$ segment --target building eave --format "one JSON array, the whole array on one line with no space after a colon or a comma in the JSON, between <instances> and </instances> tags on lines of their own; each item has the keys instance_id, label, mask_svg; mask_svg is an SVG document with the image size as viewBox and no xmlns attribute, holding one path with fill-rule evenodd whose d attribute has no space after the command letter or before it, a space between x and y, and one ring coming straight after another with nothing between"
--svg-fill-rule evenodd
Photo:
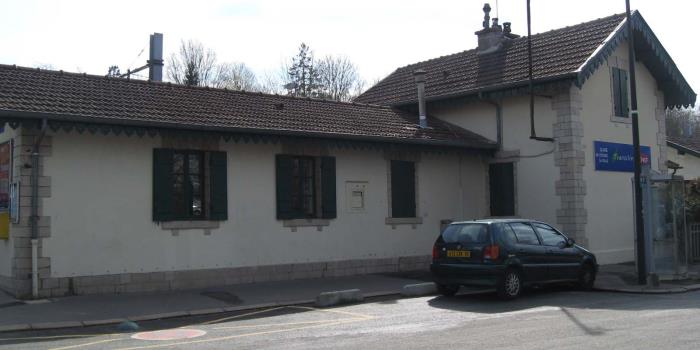
<instances>
[{"instance_id":1,"label":"building eave","mask_svg":"<svg viewBox=\"0 0 700 350\"><path fill-rule=\"evenodd\" d=\"M40 122L44 118L48 119L49 126L54 132L63 129L72 129L76 126L86 130L98 132L105 134L113 133L118 134L125 128L142 129L143 133L154 134L161 130L217 133L227 138L234 138L239 135L306 138L324 140L335 140L341 142L353 142L372 143L388 145L406 145L422 147L442 147L455 148L491 153L497 148L497 144L455 141L451 140L434 140L414 138L399 138L333 133L325 133L294 130L230 127L225 127L137 120L102 118L80 115L20 111L0 110L0 121L10 123L16 126L22 123L32 124Z\"/></svg>"},{"instance_id":2,"label":"building eave","mask_svg":"<svg viewBox=\"0 0 700 350\"><path fill-rule=\"evenodd\" d=\"M643 61L647 59L647 66L658 82L664 81L671 83L659 87L665 93L665 107L672 108L690 107L696 102L696 95L670 56L644 19L638 11L633 12L631 19L636 40L643 39L638 43L637 50L641 44L648 48L650 54L636 58ZM628 32L625 26L627 19L623 19L613 32L606 39L576 71L577 76L576 85L580 87L601 67L620 44L628 39ZM652 65L659 68L649 67L649 60L653 60L656 64Z\"/></svg>"}]
</instances>

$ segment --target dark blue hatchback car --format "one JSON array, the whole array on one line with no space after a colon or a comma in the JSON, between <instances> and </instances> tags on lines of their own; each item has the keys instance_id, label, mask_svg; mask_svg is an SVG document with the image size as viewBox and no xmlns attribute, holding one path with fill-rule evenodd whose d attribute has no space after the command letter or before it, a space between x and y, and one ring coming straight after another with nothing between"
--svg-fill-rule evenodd
<instances>
[{"instance_id":1,"label":"dark blue hatchback car","mask_svg":"<svg viewBox=\"0 0 700 350\"><path fill-rule=\"evenodd\" d=\"M431 271L440 293L447 296L455 295L461 286L472 286L495 287L500 296L507 299L516 298L525 286L538 285L551 283L574 282L581 288L586 290L592 288L598 268L597 262L594 255L548 224L536 221L519 219L495 219L459 222L449 224L438 237L433 247Z\"/></svg>"}]
</instances>

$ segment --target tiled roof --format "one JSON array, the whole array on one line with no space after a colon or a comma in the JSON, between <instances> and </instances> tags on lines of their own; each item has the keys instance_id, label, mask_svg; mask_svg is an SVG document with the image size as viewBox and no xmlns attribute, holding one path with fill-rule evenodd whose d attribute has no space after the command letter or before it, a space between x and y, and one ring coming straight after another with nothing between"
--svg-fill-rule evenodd
<instances>
[{"instance_id":1,"label":"tiled roof","mask_svg":"<svg viewBox=\"0 0 700 350\"><path fill-rule=\"evenodd\" d=\"M394 108L356 103L347 103L255 93L193 87L162 83L24 68L0 65L0 116L6 118L34 118L46 116L53 120L79 121L85 123L96 123L233 132L258 133L405 143L445 145L472 148L495 148L494 143L476 134L437 119L429 118L429 128L419 129L417 117Z\"/></svg>"},{"instance_id":2,"label":"tiled roof","mask_svg":"<svg viewBox=\"0 0 700 350\"><path fill-rule=\"evenodd\" d=\"M421 62L400 68L358 97L355 101L391 105L410 103L416 100L416 90L413 72L419 69L426 70L426 98L430 100L440 97L465 95L482 90L521 83L527 83L528 71L527 37L505 40L503 49L490 53L480 54L474 49ZM550 31L532 36L533 58L533 79L544 80L561 77L571 77L625 18L621 13L612 16L577 25Z\"/></svg>"},{"instance_id":3,"label":"tiled roof","mask_svg":"<svg viewBox=\"0 0 700 350\"><path fill-rule=\"evenodd\" d=\"M667 135L667 144L672 147L678 149L679 147L683 151L689 152L696 156L700 156L700 135L697 134L689 137L685 136L673 136Z\"/></svg>"}]
</instances>

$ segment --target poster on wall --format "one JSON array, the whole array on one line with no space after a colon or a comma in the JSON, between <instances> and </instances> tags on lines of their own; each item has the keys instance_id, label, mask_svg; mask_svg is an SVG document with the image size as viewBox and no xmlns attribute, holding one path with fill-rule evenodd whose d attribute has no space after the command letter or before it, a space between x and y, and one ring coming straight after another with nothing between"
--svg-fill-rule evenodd
<instances>
[{"instance_id":1,"label":"poster on wall","mask_svg":"<svg viewBox=\"0 0 700 350\"><path fill-rule=\"evenodd\" d=\"M623 172L634 172L634 145L599 141L594 141L594 150L595 170ZM651 164L651 150L649 146L640 146L641 162L643 166Z\"/></svg>"},{"instance_id":2,"label":"poster on wall","mask_svg":"<svg viewBox=\"0 0 700 350\"><path fill-rule=\"evenodd\" d=\"M4 143L0 144L0 239L8 239L9 235L10 213L9 214L10 204L10 176L12 153L11 155L12 147L11 142L9 141Z\"/></svg>"}]
</instances>

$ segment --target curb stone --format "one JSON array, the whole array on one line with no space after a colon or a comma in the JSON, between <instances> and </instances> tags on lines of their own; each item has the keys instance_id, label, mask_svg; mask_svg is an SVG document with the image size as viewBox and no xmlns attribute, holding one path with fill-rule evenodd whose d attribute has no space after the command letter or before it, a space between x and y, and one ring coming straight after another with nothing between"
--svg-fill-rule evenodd
<instances>
[{"instance_id":1,"label":"curb stone","mask_svg":"<svg viewBox=\"0 0 700 350\"><path fill-rule=\"evenodd\" d=\"M192 316L204 315L211 314L221 313L225 311L224 308L209 308L211 309L206 309L192 310L187 312L187 315Z\"/></svg>"},{"instance_id":2,"label":"curb stone","mask_svg":"<svg viewBox=\"0 0 700 350\"><path fill-rule=\"evenodd\" d=\"M316 299L315 305L319 307L325 307L348 303L361 302L365 299L362 293L359 289L351 289L349 290L323 292L318 295Z\"/></svg>"},{"instance_id":3,"label":"curb stone","mask_svg":"<svg viewBox=\"0 0 700 350\"><path fill-rule=\"evenodd\" d=\"M87 327L92 326L115 324L121 323L128 320L125 318L116 318L114 319L93 320L85 321L83 321L82 324Z\"/></svg>"},{"instance_id":4,"label":"curb stone","mask_svg":"<svg viewBox=\"0 0 700 350\"><path fill-rule=\"evenodd\" d=\"M179 311L177 312L172 312L155 314L131 316L127 317L127 320L136 322L161 319L188 316L188 311Z\"/></svg>"},{"instance_id":5,"label":"curb stone","mask_svg":"<svg viewBox=\"0 0 700 350\"><path fill-rule=\"evenodd\" d=\"M31 330L43 330L57 328L65 328L82 327L83 323L79 321L63 321L61 322L54 322L36 323L30 324Z\"/></svg>"},{"instance_id":6,"label":"curb stone","mask_svg":"<svg viewBox=\"0 0 700 350\"><path fill-rule=\"evenodd\" d=\"M13 325L4 325L0 326L0 332L6 332L19 331L30 330L31 328L30 324L15 324Z\"/></svg>"}]
</instances>

